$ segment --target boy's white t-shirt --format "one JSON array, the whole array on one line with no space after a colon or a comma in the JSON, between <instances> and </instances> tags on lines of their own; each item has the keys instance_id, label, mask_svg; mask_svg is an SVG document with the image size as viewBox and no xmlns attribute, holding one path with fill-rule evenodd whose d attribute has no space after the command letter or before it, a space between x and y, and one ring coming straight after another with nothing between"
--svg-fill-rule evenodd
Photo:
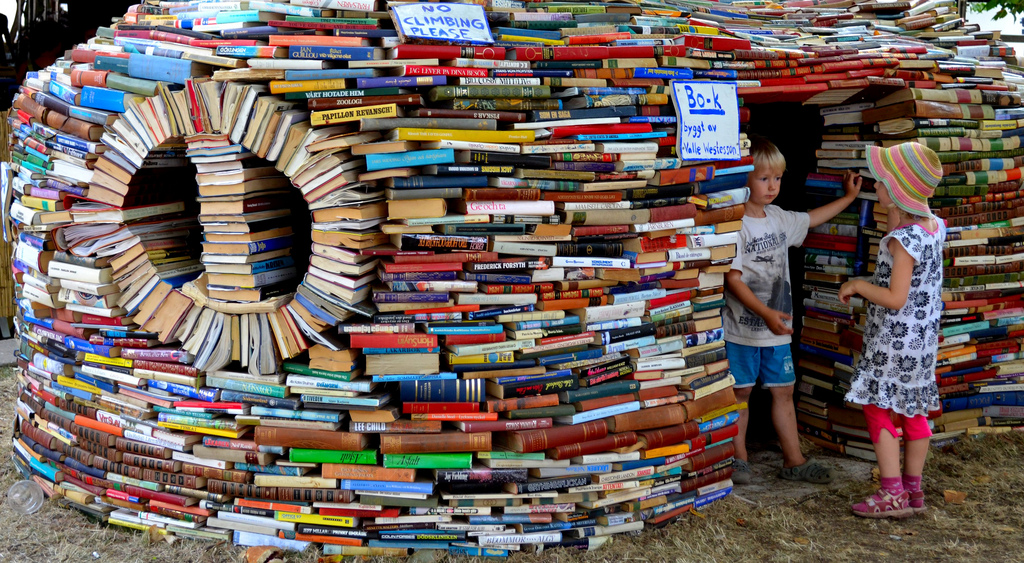
<instances>
[{"instance_id":1,"label":"boy's white t-shirt","mask_svg":"<svg viewBox=\"0 0 1024 563\"><path fill-rule=\"evenodd\" d=\"M805 239L809 228L809 213L786 211L773 204L764 207L766 216L762 218L743 216L736 256L730 268L742 271L741 280L751 289L757 298L771 308L792 315L793 307L788 260L788 247L801 245ZM757 347L772 347L792 343L791 335L777 335L771 332L762 318L748 309L733 295L727 291L723 322L726 342Z\"/></svg>"}]
</instances>

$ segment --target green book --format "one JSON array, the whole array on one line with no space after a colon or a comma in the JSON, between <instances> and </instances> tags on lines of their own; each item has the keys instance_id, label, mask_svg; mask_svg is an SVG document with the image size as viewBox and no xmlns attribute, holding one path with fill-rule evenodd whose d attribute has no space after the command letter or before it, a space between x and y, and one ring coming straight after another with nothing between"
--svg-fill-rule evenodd
<instances>
[{"instance_id":1,"label":"green book","mask_svg":"<svg viewBox=\"0 0 1024 563\"><path fill-rule=\"evenodd\" d=\"M489 452L478 452L477 455L478 459L493 459L516 460L542 460L546 458L543 452L521 453L506 451L491 451Z\"/></svg>"},{"instance_id":2,"label":"green book","mask_svg":"<svg viewBox=\"0 0 1024 563\"><path fill-rule=\"evenodd\" d=\"M314 23L342 24L357 25L376 25L380 22L374 18L341 18L319 17L295 16L286 16L285 21L293 22Z\"/></svg>"},{"instance_id":3,"label":"green book","mask_svg":"<svg viewBox=\"0 0 1024 563\"><path fill-rule=\"evenodd\" d=\"M286 397L289 393L288 387L284 385L254 382L250 381L230 379L211 375L207 375L207 384L212 387L262 395L280 398Z\"/></svg>"},{"instance_id":4,"label":"green book","mask_svg":"<svg viewBox=\"0 0 1024 563\"><path fill-rule=\"evenodd\" d=\"M570 416L576 413L574 406L570 404L563 404L555 406L526 409L519 409L502 413L508 418L513 420L518 419L543 418L561 416Z\"/></svg>"},{"instance_id":5,"label":"green book","mask_svg":"<svg viewBox=\"0 0 1024 563\"><path fill-rule=\"evenodd\" d=\"M350 382L359 375L354 372L338 372L311 368L305 364L293 362L285 362L283 365L284 371L291 373L340 381Z\"/></svg>"},{"instance_id":6,"label":"green book","mask_svg":"<svg viewBox=\"0 0 1024 563\"><path fill-rule=\"evenodd\" d=\"M631 380L622 380L618 381L613 381L589 387L582 387L578 389L561 392L559 394L560 401L567 403L613 396L634 392L640 390L640 382Z\"/></svg>"},{"instance_id":7,"label":"green book","mask_svg":"<svg viewBox=\"0 0 1024 563\"><path fill-rule=\"evenodd\" d=\"M326 450L297 448L289 448L289 461L295 463L334 463L357 464L375 465L377 462L377 450L372 450L352 451Z\"/></svg>"},{"instance_id":8,"label":"green book","mask_svg":"<svg viewBox=\"0 0 1024 563\"><path fill-rule=\"evenodd\" d=\"M148 97L152 97L157 95L158 85L157 81L135 78L124 75L113 73L107 74L106 87L109 88L137 94Z\"/></svg>"},{"instance_id":9,"label":"green book","mask_svg":"<svg viewBox=\"0 0 1024 563\"><path fill-rule=\"evenodd\" d=\"M384 468L390 468L448 469L457 469L470 468L472 464L472 453L430 453L426 454L384 454Z\"/></svg>"},{"instance_id":10,"label":"green book","mask_svg":"<svg viewBox=\"0 0 1024 563\"><path fill-rule=\"evenodd\" d=\"M297 92L285 92L285 100L302 100L324 98L347 97L357 97L387 95L395 95L399 94L401 89L396 87L386 87L382 88L360 89L332 90L311 91Z\"/></svg>"}]
</instances>

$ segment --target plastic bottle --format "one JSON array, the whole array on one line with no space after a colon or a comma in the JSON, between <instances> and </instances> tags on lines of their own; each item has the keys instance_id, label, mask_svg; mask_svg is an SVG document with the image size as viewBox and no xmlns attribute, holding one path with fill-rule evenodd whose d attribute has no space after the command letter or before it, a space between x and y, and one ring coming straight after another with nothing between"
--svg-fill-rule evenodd
<instances>
[{"instance_id":1,"label":"plastic bottle","mask_svg":"<svg viewBox=\"0 0 1024 563\"><path fill-rule=\"evenodd\" d=\"M28 515L36 513L42 508L45 498L42 488L35 482L28 480L23 480L15 483L8 491L7 497L9 502L15 511L23 515Z\"/></svg>"}]
</instances>

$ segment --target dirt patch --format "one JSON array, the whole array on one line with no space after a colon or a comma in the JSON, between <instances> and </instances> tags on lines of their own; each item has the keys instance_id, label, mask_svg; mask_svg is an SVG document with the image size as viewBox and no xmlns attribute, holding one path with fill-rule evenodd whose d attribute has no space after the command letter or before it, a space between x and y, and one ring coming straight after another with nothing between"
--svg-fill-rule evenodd
<instances>
[{"instance_id":1,"label":"dirt patch","mask_svg":"<svg viewBox=\"0 0 1024 563\"><path fill-rule=\"evenodd\" d=\"M851 516L848 507L876 489L871 477L872 464L808 448L807 452L839 469L837 481L825 487L776 479L782 456L770 445L754 445L754 484L737 488L736 494L661 530L647 530L640 536L620 537L593 554L561 551L538 554L516 554L512 559L518 562L616 562L639 561L691 562L832 561L1019 561L1024 550L1024 510L1019 502L1024 485L1024 435L1015 433L965 441L930 454L924 484L930 509L925 515L898 522L866 520ZM21 518L5 504L0 504L0 562L215 563L238 561L243 549L221 543L180 540L172 544L150 544L146 535L98 524L77 513L48 503L40 513ZM12 431L15 380L9 368L0 369L0 447L8 452ZM20 478L6 453L0 466L0 495ZM317 561L317 550L288 555L288 563L311 563ZM947 489L967 494L963 504L946 504L943 494ZM438 554L436 561L470 561Z\"/></svg>"}]
</instances>

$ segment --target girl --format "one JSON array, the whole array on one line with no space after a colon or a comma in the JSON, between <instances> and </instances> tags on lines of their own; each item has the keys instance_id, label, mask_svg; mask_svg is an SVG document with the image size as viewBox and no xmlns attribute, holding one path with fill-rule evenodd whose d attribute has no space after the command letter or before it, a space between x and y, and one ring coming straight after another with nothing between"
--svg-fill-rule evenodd
<instances>
[{"instance_id":1,"label":"girl","mask_svg":"<svg viewBox=\"0 0 1024 563\"><path fill-rule=\"evenodd\" d=\"M868 147L868 167L875 179L879 202L888 209L889 234L881 240L873 282L850 280L840 288L839 299L847 304L851 296L859 294L869 301L863 353L855 371L846 400L862 405L870 437L875 449L882 485L878 492L852 507L855 515L871 518L901 518L925 511L921 480L931 434L926 417L928 412L939 408L935 369L940 323L944 224L930 213L928 202L942 175L941 163L933 151L918 143L904 143L890 148ZM899 442L893 417L902 426L905 449L905 464L901 480Z\"/></svg>"}]
</instances>

